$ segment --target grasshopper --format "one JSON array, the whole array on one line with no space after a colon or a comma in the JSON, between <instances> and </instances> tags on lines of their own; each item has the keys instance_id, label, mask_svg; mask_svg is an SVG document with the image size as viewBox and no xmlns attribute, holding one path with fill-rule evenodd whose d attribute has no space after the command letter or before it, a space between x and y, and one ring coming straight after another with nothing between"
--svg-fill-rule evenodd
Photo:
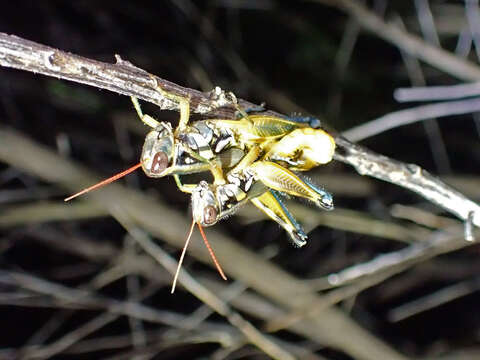
<instances>
[{"instance_id":1,"label":"grasshopper","mask_svg":"<svg viewBox=\"0 0 480 360\"><path fill-rule=\"evenodd\" d=\"M240 173L228 173L227 178L228 182L220 185L210 184L203 180L191 191L192 210L194 221L205 227L214 225L220 220L234 213L249 200L258 208L273 220L277 222L289 235L294 245L301 247L307 243L307 236L300 225L291 214L281 200L279 193L285 193L293 196L305 198L313 202L319 207L325 210L333 210L333 198L331 194L273 162L263 161L256 161Z\"/></svg>"},{"instance_id":2,"label":"grasshopper","mask_svg":"<svg viewBox=\"0 0 480 360\"><path fill-rule=\"evenodd\" d=\"M147 135L142 154L142 168L148 176L157 177L173 175L180 190L192 194L193 217L199 225L210 226L232 213L245 202L250 200L256 206L285 229L296 246L305 246L307 236L275 194L270 189L311 200L322 209L329 210L333 209L333 199L329 193L298 177L292 171L306 171L321 164L328 163L332 158L335 145L332 137L322 129L316 129L308 126L317 119L307 118L283 119L278 117L259 115L249 115L239 108L242 118L235 120L212 119L198 121L178 132L176 138L168 124L161 124L166 133L163 137L154 130ZM210 170L215 178L209 193L204 182L198 188L196 184L182 184L178 175L196 172ZM234 156L224 156L232 150L242 150ZM140 117L145 118L137 103L133 100ZM230 170L227 176L222 175L225 168ZM219 164L213 162L223 157ZM255 183L264 185L251 187Z\"/></svg>"}]
</instances>

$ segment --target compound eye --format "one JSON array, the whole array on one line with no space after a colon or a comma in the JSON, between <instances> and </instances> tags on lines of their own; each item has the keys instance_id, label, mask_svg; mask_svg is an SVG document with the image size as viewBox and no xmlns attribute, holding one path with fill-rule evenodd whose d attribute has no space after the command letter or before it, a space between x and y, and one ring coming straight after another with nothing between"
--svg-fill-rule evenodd
<instances>
[{"instance_id":1,"label":"compound eye","mask_svg":"<svg viewBox=\"0 0 480 360\"><path fill-rule=\"evenodd\" d=\"M150 172L153 174L159 174L163 172L168 166L168 157L166 153L161 151L160 151L155 154L151 165Z\"/></svg>"},{"instance_id":2,"label":"compound eye","mask_svg":"<svg viewBox=\"0 0 480 360\"><path fill-rule=\"evenodd\" d=\"M203 215L204 224L206 225L210 225L216 222L217 218L217 212L214 206L208 205L210 206L206 206L204 210Z\"/></svg>"}]
</instances>

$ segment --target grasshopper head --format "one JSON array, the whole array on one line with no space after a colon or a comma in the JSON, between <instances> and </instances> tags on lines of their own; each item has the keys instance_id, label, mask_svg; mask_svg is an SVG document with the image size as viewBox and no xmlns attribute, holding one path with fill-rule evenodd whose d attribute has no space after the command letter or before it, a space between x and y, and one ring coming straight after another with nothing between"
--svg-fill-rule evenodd
<instances>
[{"instance_id":1,"label":"grasshopper head","mask_svg":"<svg viewBox=\"0 0 480 360\"><path fill-rule=\"evenodd\" d=\"M173 132L170 124L162 122L156 129L149 132L146 136L142 151L141 159L142 167L146 175L150 177L163 177L166 169L171 165L174 154L174 141Z\"/></svg>"},{"instance_id":2,"label":"grasshopper head","mask_svg":"<svg viewBox=\"0 0 480 360\"><path fill-rule=\"evenodd\" d=\"M220 209L215 193L211 185L210 185L205 181L200 181L192 193L192 209L194 221L201 225L205 227L213 225L217 223L219 219L218 214L219 216Z\"/></svg>"}]
</instances>

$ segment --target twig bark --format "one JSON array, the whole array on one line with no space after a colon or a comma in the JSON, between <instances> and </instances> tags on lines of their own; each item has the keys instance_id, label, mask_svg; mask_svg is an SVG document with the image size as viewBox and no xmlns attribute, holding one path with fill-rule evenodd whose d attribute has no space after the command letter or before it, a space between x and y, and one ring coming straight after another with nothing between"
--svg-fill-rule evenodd
<instances>
[{"instance_id":1,"label":"twig bark","mask_svg":"<svg viewBox=\"0 0 480 360\"><path fill-rule=\"evenodd\" d=\"M157 105L164 110L178 110L178 105L162 95L155 89L157 84L165 90L174 94L190 98L191 109L192 113L204 114L208 113L218 115L233 116L234 108L220 108L230 105L231 101L214 92L204 93L197 90L182 87L166 80L154 76L116 55L116 63L107 63L94 60L66 52L12 35L0 33L0 66L15 68L88 85L98 88L109 90L127 96L134 96ZM244 103L248 106L252 103Z\"/></svg>"},{"instance_id":2,"label":"twig bark","mask_svg":"<svg viewBox=\"0 0 480 360\"><path fill-rule=\"evenodd\" d=\"M473 224L480 227L480 206L427 172L420 167L414 164L406 164L371 151L356 144L352 143L338 136L336 139L337 144L345 153L335 152L335 159L349 164L355 168L359 174L371 176L406 188L420 195L462 219L466 221L473 215Z\"/></svg>"}]
</instances>

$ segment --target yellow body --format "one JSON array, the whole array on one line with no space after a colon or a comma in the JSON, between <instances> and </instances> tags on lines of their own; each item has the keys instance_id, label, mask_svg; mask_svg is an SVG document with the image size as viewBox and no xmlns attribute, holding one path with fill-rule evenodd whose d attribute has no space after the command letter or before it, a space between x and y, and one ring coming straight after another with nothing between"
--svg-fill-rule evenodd
<instances>
[{"instance_id":1,"label":"yellow body","mask_svg":"<svg viewBox=\"0 0 480 360\"><path fill-rule=\"evenodd\" d=\"M266 160L282 162L282 159L287 159L288 163L287 167L291 170L296 171L307 171L319 165L328 163L332 160L335 149L335 142L332 136L321 129L304 128L294 130L270 146L264 158Z\"/></svg>"}]
</instances>

